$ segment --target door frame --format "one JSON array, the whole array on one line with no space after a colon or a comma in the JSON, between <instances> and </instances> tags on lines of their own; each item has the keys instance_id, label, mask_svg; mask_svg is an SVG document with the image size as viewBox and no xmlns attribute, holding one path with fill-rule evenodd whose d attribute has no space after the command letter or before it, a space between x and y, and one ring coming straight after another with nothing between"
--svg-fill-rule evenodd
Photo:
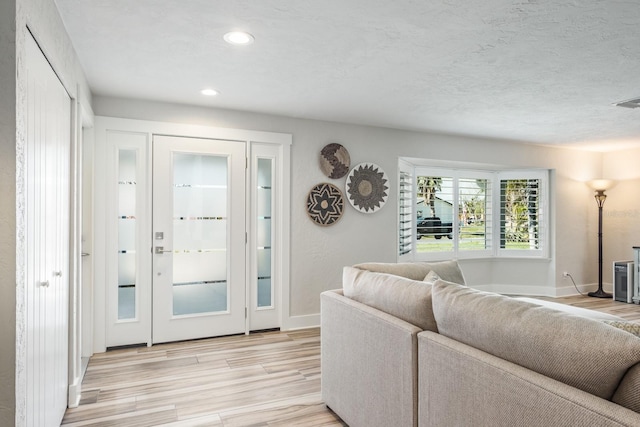
<instances>
[{"instance_id":1,"label":"door frame","mask_svg":"<svg viewBox=\"0 0 640 427\"><path fill-rule=\"evenodd\" d=\"M91 192L91 179L92 165L83 163L87 156L86 149L90 153L93 148L93 110L75 99L73 103L72 116L71 177L71 200L70 243L70 269L71 275L69 320L70 324L69 333L69 374L68 407L73 408L79 406L81 395L81 384L87 367L92 333L92 321L91 284L92 259L88 257L92 251L92 233L87 233L87 225L91 224L92 213L91 209ZM78 93L82 92L79 86Z\"/></svg>"},{"instance_id":2,"label":"door frame","mask_svg":"<svg viewBox=\"0 0 640 427\"><path fill-rule=\"evenodd\" d=\"M292 141L291 134L214 127L174 123L95 116L94 197L94 313L93 352L106 352L106 328L107 314L105 309L107 288L105 279L108 266L106 262L109 244L108 219L105 214L108 201L104 196L108 186L107 179L108 173L106 136L108 131L116 131L146 134L150 145L153 135L160 135L241 141L247 143L247 152L251 153L252 146L256 144L267 144L274 147L277 152L277 166L280 172L277 177L276 185L281 189L275 201L280 218L279 246L274 253L279 279L278 303L280 307L280 329L287 330L290 323L290 306L289 302L290 286L289 267L290 261L290 152ZM151 147L149 146L146 162L150 164ZM250 319L247 319L245 333L249 332ZM250 192L247 196L247 206L251 203ZM151 172L149 167L147 181L150 182ZM150 200L150 188L145 188ZM247 287L251 283L247 279ZM148 345L152 344L149 337ZM249 296L250 289L246 289Z\"/></svg>"}]
</instances>

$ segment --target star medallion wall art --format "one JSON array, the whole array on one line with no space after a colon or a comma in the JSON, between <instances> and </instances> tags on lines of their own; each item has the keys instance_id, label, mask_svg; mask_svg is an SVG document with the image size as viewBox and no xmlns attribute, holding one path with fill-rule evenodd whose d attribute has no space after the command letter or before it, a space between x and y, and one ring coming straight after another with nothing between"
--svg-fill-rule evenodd
<instances>
[{"instance_id":1,"label":"star medallion wall art","mask_svg":"<svg viewBox=\"0 0 640 427\"><path fill-rule=\"evenodd\" d=\"M349 202L356 209L364 213L373 213L380 209L386 203L389 192L389 185L387 177L385 173L378 165L371 163L360 163L353 168L347 177L346 186L346 191Z\"/></svg>"},{"instance_id":2,"label":"star medallion wall art","mask_svg":"<svg viewBox=\"0 0 640 427\"><path fill-rule=\"evenodd\" d=\"M307 213L311 220L317 224L323 226L330 226L337 222L342 216L344 208L344 200L343 195L339 188L334 185L327 183L321 183L312 188L307 197Z\"/></svg>"},{"instance_id":3,"label":"star medallion wall art","mask_svg":"<svg viewBox=\"0 0 640 427\"><path fill-rule=\"evenodd\" d=\"M328 177L332 179L338 179L343 177L349 172L350 162L350 155L345 147L338 143L330 143L323 148L320 153L320 167L323 173Z\"/></svg>"}]
</instances>

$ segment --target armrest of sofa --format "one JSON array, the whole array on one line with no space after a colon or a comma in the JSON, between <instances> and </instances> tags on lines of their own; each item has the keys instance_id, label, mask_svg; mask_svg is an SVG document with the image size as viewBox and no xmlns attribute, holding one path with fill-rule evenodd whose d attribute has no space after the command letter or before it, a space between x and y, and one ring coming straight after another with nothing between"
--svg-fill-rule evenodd
<instances>
[{"instance_id":1,"label":"armrest of sofa","mask_svg":"<svg viewBox=\"0 0 640 427\"><path fill-rule=\"evenodd\" d=\"M451 339L431 332L423 332L418 335L419 357L419 403L418 408L419 426L476 426L480 425L503 426L529 426L533 425L556 426L578 425L617 426L640 426L640 415L621 406Z\"/></svg>"},{"instance_id":2,"label":"armrest of sofa","mask_svg":"<svg viewBox=\"0 0 640 427\"><path fill-rule=\"evenodd\" d=\"M388 426L392 425L417 426L417 335L422 329L381 311L343 296L341 290L325 292L321 294L321 366L322 398L327 405L348 424L353 427Z\"/></svg>"}]
</instances>

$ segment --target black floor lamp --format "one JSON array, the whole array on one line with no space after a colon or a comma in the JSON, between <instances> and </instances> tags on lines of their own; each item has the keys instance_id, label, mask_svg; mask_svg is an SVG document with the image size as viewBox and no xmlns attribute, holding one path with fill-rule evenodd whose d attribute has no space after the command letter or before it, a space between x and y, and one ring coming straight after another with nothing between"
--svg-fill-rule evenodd
<instances>
[{"instance_id":1,"label":"black floor lamp","mask_svg":"<svg viewBox=\"0 0 640 427\"><path fill-rule=\"evenodd\" d=\"M597 291L588 293L588 296L602 298L612 298L612 294L603 291L603 260L602 237L602 225L603 207L607 196L604 194L605 190L611 188L613 182L609 180L601 180L592 180L589 184L596 191L595 198L598 208L598 287Z\"/></svg>"}]
</instances>

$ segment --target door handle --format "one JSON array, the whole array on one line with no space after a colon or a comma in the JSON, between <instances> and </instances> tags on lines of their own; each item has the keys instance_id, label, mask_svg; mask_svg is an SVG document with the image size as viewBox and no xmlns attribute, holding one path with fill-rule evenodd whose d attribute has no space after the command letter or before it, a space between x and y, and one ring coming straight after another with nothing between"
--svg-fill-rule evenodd
<instances>
[{"instance_id":1,"label":"door handle","mask_svg":"<svg viewBox=\"0 0 640 427\"><path fill-rule=\"evenodd\" d=\"M173 252L170 249L165 251L163 246L156 246L155 249L155 254L161 254L169 252Z\"/></svg>"}]
</instances>

